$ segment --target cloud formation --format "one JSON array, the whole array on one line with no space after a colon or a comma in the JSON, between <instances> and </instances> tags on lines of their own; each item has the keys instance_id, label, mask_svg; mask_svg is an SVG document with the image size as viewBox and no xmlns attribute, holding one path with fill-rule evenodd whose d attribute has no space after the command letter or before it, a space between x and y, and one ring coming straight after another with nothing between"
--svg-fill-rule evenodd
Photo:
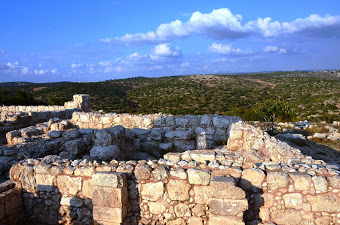
<instances>
[{"instance_id":1,"label":"cloud formation","mask_svg":"<svg viewBox=\"0 0 340 225\"><path fill-rule=\"evenodd\" d=\"M277 53L275 52L282 54L288 53L286 52L288 51L284 48L280 48L276 46L266 46L264 49L265 52L270 53Z\"/></svg>"},{"instance_id":2,"label":"cloud formation","mask_svg":"<svg viewBox=\"0 0 340 225\"><path fill-rule=\"evenodd\" d=\"M198 34L204 37L216 40L229 39L237 39L257 35L268 38L283 35L299 34L311 36L327 36L340 35L339 29L340 27L340 16L335 16L329 15L321 16L317 14L313 14L305 18L298 18L290 22L286 22L272 21L271 17L259 18L255 21L251 21L245 22L240 14L235 15L227 8L216 9L209 13L202 13L198 11L193 13L188 21L184 22L176 20L166 24L159 25L155 31L150 31L143 33L127 34L121 37L105 38L100 41L115 45L124 44L131 45L154 44L168 42L176 39L189 37L194 34Z\"/></svg>"},{"instance_id":3,"label":"cloud formation","mask_svg":"<svg viewBox=\"0 0 340 225\"><path fill-rule=\"evenodd\" d=\"M239 53L243 53L245 52L240 49L241 48L234 49L236 48L232 48L232 45L224 44L220 44L214 43L208 47L211 52L215 52L221 54Z\"/></svg>"},{"instance_id":4,"label":"cloud formation","mask_svg":"<svg viewBox=\"0 0 340 225\"><path fill-rule=\"evenodd\" d=\"M161 57L181 57L182 55L182 54L179 47L173 47L168 43L163 43L165 44L160 44L154 47L151 51L154 56Z\"/></svg>"}]
</instances>

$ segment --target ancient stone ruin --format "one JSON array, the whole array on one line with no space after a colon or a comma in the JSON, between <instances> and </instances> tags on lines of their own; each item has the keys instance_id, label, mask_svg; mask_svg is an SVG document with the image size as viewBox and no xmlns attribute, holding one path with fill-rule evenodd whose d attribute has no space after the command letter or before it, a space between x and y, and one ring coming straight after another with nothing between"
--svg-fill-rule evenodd
<instances>
[{"instance_id":1,"label":"ancient stone ruin","mask_svg":"<svg viewBox=\"0 0 340 225\"><path fill-rule=\"evenodd\" d=\"M0 224L102 224L106 225L131 224L201 225L282 224L340 224L340 166L336 164L329 164L302 154L299 150L242 121L240 118L215 115L196 115L176 116L160 114L146 115L112 114L98 114L90 112L89 96L84 95L76 95L73 102L64 104L72 110L72 116L61 116L60 111L39 112L47 115L44 121L30 119L29 127L22 126L8 131L6 135L8 144L0 148L0 171L3 180L8 180L0 185ZM37 108L26 107L27 115L34 115ZM13 110L13 115L24 109L19 106L17 111Z\"/></svg>"}]
</instances>

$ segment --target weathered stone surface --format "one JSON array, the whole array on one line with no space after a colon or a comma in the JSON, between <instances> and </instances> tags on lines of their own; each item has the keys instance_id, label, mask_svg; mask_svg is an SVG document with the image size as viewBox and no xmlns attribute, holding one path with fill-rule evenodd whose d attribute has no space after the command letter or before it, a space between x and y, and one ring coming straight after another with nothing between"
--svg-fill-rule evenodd
<instances>
[{"instance_id":1,"label":"weathered stone surface","mask_svg":"<svg viewBox=\"0 0 340 225\"><path fill-rule=\"evenodd\" d=\"M316 176L312 177L312 178L314 185L314 187L316 191L327 192L328 187L328 183L325 177L321 176Z\"/></svg>"},{"instance_id":2,"label":"weathered stone surface","mask_svg":"<svg viewBox=\"0 0 340 225\"><path fill-rule=\"evenodd\" d=\"M123 208L118 208L100 207L94 206L93 209L93 219L98 222L108 224L107 222L109 222L113 224L118 224L122 223L124 218L126 214L125 210L121 209Z\"/></svg>"},{"instance_id":3,"label":"weathered stone surface","mask_svg":"<svg viewBox=\"0 0 340 225\"><path fill-rule=\"evenodd\" d=\"M241 218L232 217L228 216L222 216L211 214L209 216L209 225L241 225L245 225Z\"/></svg>"},{"instance_id":4,"label":"weathered stone surface","mask_svg":"<svg viewBox=\"0 0 340 225\"><path fill-rule=\"evenodd\" d=\"M191 216L191 213L189 208L188 205L187 205L183 203L180 203L174 207L175 213L177 217L187 217Z\"/></svg>"},{"instance_id":5,"label":"weathered stone surface","mask_svg":"<svg viewBox=\"0 0 340 225\"><path fill-rule=\"evenodd\" d=\"M36 174L35 178L36 180L37 190L40 191L52 191L52 189L55 185L55 177L51 175L47 174Z\"/></svg>"},{"instance_id":6,"label":"weathered stone surface","mask_svg":"<svg viewBox=\"0 0 340 225\"><path fill-rule=\"evenodd\" d=\"M60 204L63 205L69 206L80 207L83 205L83 200L81 198L75 197L64 197L64 195L61 199Z\"/></svg>"},{"instance_id":7,"label":"weathered stone surface","mask_svg":"<svg viewBox=\"0 0 340 225\"><path fill-rule=\"evenodd\" d=\"M87 179L89 180L83 180L82 191L82 195L86 198L92 199L93 189L92 179Z\"/></svg>"},{"instance_id":8,"label":"weathered stone surface","mask_svg":"<svg viewBox=\"0 0 340 225\"><path fill-rule=\"evenodd\" d=\"M212 191L210 186L194 186L193 189L195 194L194 198L194 202L198 204L206 204L210 198L211 197L211 193Z\"/></svg>"},{"instance_id":9,"label":"weathered stone surface","mask_svg":"<svg viewBox=\"0 0 340 225\"><path fill-rule=\"evenodd\" d=\"M288 193L290 194L285 194L283 197L285 204L286 208L291 208L298 209L302 208L302 195L299 193Z\"/></svg>"},{"instance_id":10,"label":"weathered stone surface","mask_svg":"<svg viewBox=\"0 0 340 225\"><path fill-rule=\"evenodd\" d=\"M163 166L159 166L155 168L152 172L153 177L157 180L162 180L168 178L168 169Z\"/></svg>"},{"instance_id":11,"label":"weathered stone surface","mask_svg":"<svg viewBox=\"0 0 340 225\"><path fill-rule=\"evenodd\" d=\"M338 176L334 176L328 177L328 180L331 187L334 188L340 189L340 175L336 175Z\"/></svg>"},{"instance_id":12,"label":"weathered stone surface","mask_svg":"<svg viewBox=\"0 0 340 225\"><path fill-rule=\"evenodd\" d=\"M240 188L235 186L234 179L231 177L218 176L220 177L213 177L213 178L211 182L211 196L212 198L223 199L235 199L237 200L245 198L245 192Z\"/></svg>"},{"instance_id":13,"label":"weathered stone surface","mask_svg":"<svg viewBox=\"0 0 340 225\"><path fill-rule=\"evenodd\" d=\"M191 184L208 185L210 182L210 171L208 170L201 170L193 169L189 169L187 170L189 182Z\"/></svg>"},{"instance_id":14,"label":"weathered stone surface","mask_svg":"<svg viewBox=\"0 0 340 225\"><path fill-rule=\"evenodd\" d=\"M98 172L93 174L92 175L93 185L98 186L106 187L119 188L123 187L125 183L125 177L123 174L114 172Z\"/></svg>"},{"instance_id":15,"label":"weathered stone surface","mask_svg":"<svg viewBox=\"0 0 340 225\"><path fill-rule=\"evenodd\" d=\"M188 220L187 225L203 225L203 221L202 218L198 217L190 217Z\"/></svg>"},{"instance_id":16,"label":"weathered stone surface","mask_svg":"<svg viewBox=\"0 0 340 225\"><path fill-rule=\"evenodd\" d=\"M148 202L149 209L152 214L161 214L165 212L167 208L167 204L164 202L156 201L158 202Z\"/></svg>"},{"instance_id":17,"label":"weathered stone surface","mask_svg":"<svg viewBox=\"0 0 340 225\"><path fill-rule=\"evenodd\" d=\"M188 131L169 131L165 133L165 138L172 139L176 138L174 139L185 140L189 140L190 132Z\"/></svg>"},{"instance_id":18,"label":"weathered stone surface","mask_svg":"<svg viewBox=\"0 0 340 225\"><path fill-rule=\"evenodd\" d=\"M134 174L135 172L135 177L139 180L146 180L150 177L151 173L151 170L149 166L145 164L143 165L139 164L135 167Z\"/></svg>"},{"instance_id":19,"label":"weathered stone surface","mask_svg":"<svg viewBox=\"0 0 340 225\"><path fill-rule=\"evenodd\" d=\"M263 181L265 177L265 175L263 171L259 169L247 169L243 170L241 179L240 181L240 185L243 189L248 190L253 190L260 189Z\"/></svg>"},{"instance_id":20,"label":"weathered stone surface","mask_svg":"<svg viewBox=\"0 0 340 225\"><path fill-rule=\"evenodd\" d=\"M307 200L311 203L313 212L314 211L333 212L340 212L340 198L336 196L337 195L330 193L326 193L328 194L317 195L313 196L309 195L306 196Z\"/></svg>"},{"instance_id":21,"label":"weathered stone surface","mask_svg":"<svg viewBox=\"0 0 340 225\"><path fill-rule=\"evenodd\" d=\"M107 146L93 146L91 150L90 151L90 156L98 158L102 160L109 161L113 159L118 159L120 155L120 149L115 145L109 145Z\"/></svg>"},{"instance_id":22,"label":"weathered stone surface","mask_svg":"<svg viewBox=\"0 0 340 225\"><path fill-rule=\"evenodd\" d=\"M187 179L187 175L184 169L176 168L171 168L170 173L170 175L176 177L180 179Z\"/></svg>"},{"instance_id":23,"label":"weathered stone surface","mask_svg":"<svg viewBox=\"0 0 340 225\"><path fill-rule=\"evenodd\" d=\"M206 150L192 150L194 151L189 151L190 157L194 160L198 162L204 162L209 161L211 162L215 160L215 153L214 151Z\"/></svg>"},{"instance_id":24,"label":"weathered stone surface","mask_svg":"<svg viewBox=\"0 0 340 225\"><path fill-rule=\"evenodd\" d=\"M288 175L293 179L295 188L297 190L305 191L309 190L311 183L311 176L307 174L293 173Z\"/></svg>"},{"instance_id":25,"label":"weathered stone surface","mask_svg":"<svg viewBox=\"0 0 340 225\"><path fill-rule=\"evenodd\" d=\"M294 210L273 210L272 214L272 221L277 224L280 225L295 225L300 223L302 219L300 214L298 211Z\"/></svg>"},{"instance_id":26,"label":"weathered stone surface","mask_svg":"<svg viewBox=\"0 0 340 225\"><path fill-rule=\"evenodd\" d=\"M198 216L199 217L205 215L206 209L204 205L197 204L193 207L192 212L192 213L194 216Z\"/></svg>"},{"instance_id":27,"label":"weathered stone surface","mask_svg":"<svg viewBox=\"0 0 340 225\"><path fill-rule=\"evenodd\" d=\"M289 181L288 175L282 172L268 172L267 175L267 179L268 189L273 190L280 189L278 188L288 187Z\"/></svg>"},{"instance_id":28,"label":"weathered stone surface","mask_svg":"<svg viewBox=\"0 0 340 225\"><path fill-rule=\"evenodd\" d=\"M76 195L81 189L81 182L82 178L80 177L73 177L61 175L57 177L57 186L59 189L60 193L61 193L64 195Z\"/></svg>"},{"instance_id":29,"label":"weathered stone surface","mask_svg":"<svg viewBox=\"0 0 340 225\"><path fill-rule=\"evenodd\" d=\"M96 186L93 191L92 197L92 202L94 206L106 207L115 208L121 208L126 204L128 200L128 196L127 189L125 188L118 188L102 187Z\"/></svg>"},{"instance_id":30,"label":"weathered stone surface","mask_svg":"<svg viewBox=\"0 0 340 225\"><path fill-rule=\"evenodd\" d=\"M93 167L79 167L74 170L74 175L77 176L83 176L92 177L92 174L95 173L95 168Z\"/></svg>"},{"instance_id":31,"label":"weathered stone surface","mask_svg":"<svg viewBox=\"0 0 340 225\"><path fill-rule=\"evenodd\" d=\"M180 218L176 218L176 219L168 221L167 224L168 225L186 225L186 223L184 219Z\"/></svg>"},{"instance_id":32,"label":"weathered stone surface","mask_svg":"<svg viewBox=\"0 0 340 225\"><path fill-rule=\"evenodd\" d=\"M185 180L178 180L170 179L168 184L167 185L167 189L169 197L172 200L184 201L189 199L189 194L190 184Z\"/></svg>"},{"instance_id":33,"label":"weathered stone surface","mask_svg":"<svg viewBox=\"0 0 340 225\"><path fill-rule=\"evenodd\" d=\"M248 209L248 202L246 199L242 200L232 200L224 199L222 200L218 199L214 199L209 202L209 208L212 213L216 215L227 216L236 216L241 217L243 216L243 212Z\"/></svg>"},{"instance_id":34,"label":"weathered stone surface","mask_svg":"<svg viewBox=\"0 0 340 225\"><path fill-rule=\"evenodd\" d=\"M162 182L152 182L150 183L142 184L141 197L144 199L152 201L156 201L163 195L164 191L164 183Z\"/></svg>"}]
</instances>

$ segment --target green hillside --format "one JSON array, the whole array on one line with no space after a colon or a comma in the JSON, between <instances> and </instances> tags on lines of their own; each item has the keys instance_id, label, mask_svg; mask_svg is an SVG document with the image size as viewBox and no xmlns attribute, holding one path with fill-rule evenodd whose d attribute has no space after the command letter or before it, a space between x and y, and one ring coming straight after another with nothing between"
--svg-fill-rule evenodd
<instances>
[{"instance_id":1,"label":"green hillside","mask_svg":"<svg viewBox=\"0 0 340 225\"><path fill-rule=\"evenodd\" d=\"M307 119L314 121L327 120L325 121L339 120L340 96L340 72L301 72L282 72L255 74L229 75L207 75L179 76L156 78L145 78L141 77L117 80L110 80L101 82L77 83L22 84L18 85L0 85L2 92L6 89L7 93L14 93L20 91L24 91L38 103L51 104L61 104L65 101L71 100L73 94L86 93L90 95L94 110L103 110L107 112L152 113L162 112L176 115L181 114L218 114L239 116L246 120L255 120L259 119L252 109L263 101L271 99L280 99L289 103L294 111L296 120Z\"/></svg>"}]
</instances>

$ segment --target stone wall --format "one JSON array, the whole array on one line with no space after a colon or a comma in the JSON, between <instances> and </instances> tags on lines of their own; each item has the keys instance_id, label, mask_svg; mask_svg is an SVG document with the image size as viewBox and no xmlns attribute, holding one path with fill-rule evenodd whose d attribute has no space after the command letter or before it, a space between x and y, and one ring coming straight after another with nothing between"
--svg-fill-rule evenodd
<instances>
[{"instance_id":1,"label":"stone wall","mask_svg":"<svg viewBox=\"0 0 340 225\"><path fill-rule=\"evenodd\" d=\"M8 106L0 106L0 112L8 112L12 113L27 112L36 112L57 111L63 111L67 109L72 109L76 108L80 109L85 112L90 112L91 110L91 106L90 99L89 95L82 94L78 94L73 96L73 101L65 102L64 106L51 105L47 106L43 105L35 106L20 106L16 105Z\"/></svg>"},{"instance_id":2,"label":"stone wall","mask_svg":"<svg viewBox=\"0 0 340 225\"><path fill-rule=\"evenodd\" d=\"M229 129L234 122L241 121L239 117L212 115L196 115L176 116L160 114L141 115L119 114L97 114L91 113L75 112L72 117L71 121L80 128L85 128L100 129L120 125L132 131L141 144L140 151L153 152L159 150L164 152L175 151L182 152L187 150L200 149L211 149L215 146L222 145L227 143Z\"/></svg>"},{"instance_id":3,"label":"stone wall","mask_svg":"<svg viewBox=\"0 0 340 225\"><path fill-rule=\"evenodd\" d=\"M28 159L13 166L10 173L11 179L23 187L23 195L26 217L42 224L55 224L59 221L68 224L91 224L95 222L103 224L193 224L198 225L241 224L266 224L340 224L340 176L338 171L321 161L313 160L308 163L293 162L288 165L274 162L266 162L261 152L253 151L230 151L225 148L211 150L197 150L180 153L168 153L162 159L147 161L112 161L108 163L85 159L72 161L55 156L48 156L42 159Z\"/></svg>"},{"instance_id":4,"label":"stone wall","mask_svg":"<svg viewBox=\"0 0 340 225\"><path fill-rule=\"evenodd\" d=\"M23 205L21 188L15 186L15 183L12 181L6 181L8 182L1 183L0 186L0 224L4 225L23 224L24 220L24 216Z\"/></svg>"}]
</instances>

